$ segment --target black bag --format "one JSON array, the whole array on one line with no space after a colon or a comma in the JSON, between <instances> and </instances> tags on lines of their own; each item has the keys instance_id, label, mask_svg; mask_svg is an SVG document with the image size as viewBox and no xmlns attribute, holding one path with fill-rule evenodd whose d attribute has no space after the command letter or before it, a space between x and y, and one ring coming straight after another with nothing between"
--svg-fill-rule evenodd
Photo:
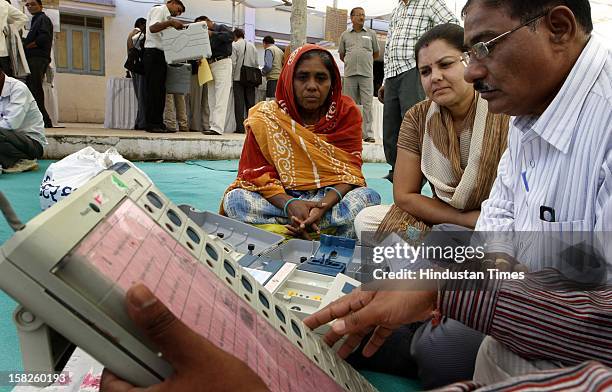
<instances>
[{"instance_id":1,"label":"black bag","mask_svg":"<svg viewBox=\"0 0 612 392\"><path fill-rule=\"evenodd\" d=\"M123 67L133 73L144 75L144 67L143 56L144 52L143 48L139 48L135 46L130 48L128 52L128 56L126 61ZM140 37L143 33L141 32L136 42L140 42Z\"/></svg>"},{"instance_id":2,"label":"black bag","mask_svg":"<svg viewBox=\"0 0 612 392\"><path fill-rule=\"evenodd\" d=\"M262 84L262 76L261 71L258 67L244 66L244 60L246 56L247 43L245 40L245 49L243 57L243 63L240 69L240 84L246 87L256 87Z\"/></svg>"}]
</instances>

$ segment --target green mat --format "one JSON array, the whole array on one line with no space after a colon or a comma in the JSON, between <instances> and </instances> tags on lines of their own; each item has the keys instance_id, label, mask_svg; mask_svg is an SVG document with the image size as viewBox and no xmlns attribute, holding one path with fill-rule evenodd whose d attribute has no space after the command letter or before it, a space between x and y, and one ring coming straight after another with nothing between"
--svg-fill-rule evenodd
<instances>
[{"instance_id":1,"label":"green mat","mask_svg":"<svg viewBox=\"0 0 612 392\"><path fill-rule=\"evenodd\" d=\"M151 179L161 191L167 195L175 204L188 204L198 209L217 212L221 198L227 186L235 179L238 161L193 161L182 163L136 163ZM39 189L43 174L52 161L40 161L39 171L10 175L6 174L0 175L0 190L7 196L21 220L26 223L40 212ZM0 355L0 371L21 370L23 366L16 331L10 318L17 303L0 291L0 340L2 344L2 355ZM387 164L364 164L363 170L369 187L376 189L381 195L383 204L392 204L392 184L381 178L389 172ZM363 373L381 392L418 390L418 384L411 380L370 372ZM4 219L0 217L0 245L12 235L12 231L8 226ZM9 391L10 387L0 387L0 392Z\"/></svg>"}]
</instances>

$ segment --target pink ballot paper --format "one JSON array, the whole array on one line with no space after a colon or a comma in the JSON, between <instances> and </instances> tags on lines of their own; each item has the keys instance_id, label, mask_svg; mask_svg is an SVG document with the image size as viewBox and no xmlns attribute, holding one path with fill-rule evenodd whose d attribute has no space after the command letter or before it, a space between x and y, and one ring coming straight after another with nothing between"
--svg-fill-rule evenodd
<instances>
[{"instance_id":1,"label":"pink ballot paper","mask_svg":"<svg viewBox=\"0 0 612 392\"><path fill-rule=\"evenodd\" d=\"M103 303L105 297L118 292L123 293L135 283L142 282L154 292L156 296L191 328L217 346L241 359L261 377L272 391L328 391L345 390L336 381L322 370L267 319L250 304L224 283L205 263L201 262L133 202L127 198L91 231L72 252L71 263L88 263L87 267L98 271L104 278L102 294L96 301ZM286 314L288 329L295 328ZM275 310L270 310L270 316L275 315ZM306 330L302 325L298 332Z\"/></svg>"}]
</instances>

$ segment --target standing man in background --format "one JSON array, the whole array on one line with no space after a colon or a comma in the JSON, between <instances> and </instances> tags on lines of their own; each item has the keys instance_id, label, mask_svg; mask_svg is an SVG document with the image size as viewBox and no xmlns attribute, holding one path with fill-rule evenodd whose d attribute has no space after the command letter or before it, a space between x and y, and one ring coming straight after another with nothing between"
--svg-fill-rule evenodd
<instances>
[{"instance_id":1,"label":"standing man in background","mask_svg":"<svg viewBox=\"0 0 612 392\"><path fill-rule=\"evenodd\" d=\"M393 173L397 152L397 142L401 123L407 110L425 98L416 64L414 49L417 40L427 31L439 24L448 23L460 24L457 19L450 10L444 0L401 0L392 13L389 26L384 56L385 75L383 85L378 92L378 100L384 104L383 131L383 144L387 163L392 166L389 173L385 178L393 182Z\"/></svg>"},{"instance_id":2,"label":"standing man in background","mask_svg":"<svg viewBox=\"0 0 612 392\"><path fill-rule=\"evenodd\" d=\"M212 55L208 60L213 78L213 80L207 84L208 92L208 99L210 111L209 121L210 129L201 131L204 135L220 135L224 133L228 112L229 101L232 83L232 62L231 58L232 52L233 33L230 28L222 24L215 23L206 16L199 17L207 23Z\"/></svg>"},{"instance_id":3,"label":"standing man in background","mask_svg":"<svg viewBox=\"0 0 612 392\"><path fill-rule=\"evenodd\" d=\"M145 70L145 128L146 132L157 133L177 132L174 130L167 130L165 126L163 117L166 98L166 91L165 86L167 71L167 66L163 49L162 39L160 33L164 30L171 27L178 29L183 29L183 23L177 20L171 19L185 12L185 7L180 0L170 0L164 5L156 5L148 12L146 27L146 37L143 61Z\"/></svg>"},{"instance_id":4,"label":"standing man in background","mask_svg":"<svg viewBox=\"0 0 612 392\"><path fill-rule=\"evenodd\" d=\"M338 49L340 58L345 64L343 90L344 94L350 96L358 105L362 105L363 109L364 124L362 137L365 142L374 143L375 141L372 124L373 74L373 61L379 57L379 47L377 37L375 32L364 27L365 17L365 12L363 8L357 7L351 10L350 15L352 23L352 28L342 33Z\"/></svg>"},{"instance_id":5,"label":"standing man in background","mask_svg":"<svg viewBox=\"0 0 612 392\"><path fill-rule=\"evenodd\" d=\"M266 77L266 98L274 99L276 87L283 65L284 52L279 48L275 44L274 38L270 36L265 36L263 39L263 45L265 49L264 60L264 66L261 73Z\"/></svg>"},{"instance_id":6,"label":"standing man in background","mask_svg":"<svg viewBox=\"0 0 612 392\"><path fill-rule=\"evenodd\" d=\"M240 81L241 69L242 65L258 68L259 66L257 59L257 50L253 44L245 40L245 32L237 27L234 31L234 41L232 45L232 53L233 81L234 103L236 126L236 133L245 133L244 125L245 113L248 114L248 110L255 105L255 86L244 86Z\"/></svg>"},{"instance_id":7,"label":"standing man in background","mask_svg":"<svg viewBox=\"0 0 612 392\"><path fill-rule=\"evenodd\" d=\"M14 25L18 29L24 27L28 20L27 16L7 2L0 1L0 32L3 32L5 37L10 35L8 24ZM13 76L13 72L9 55L6 43L6 39L0 39L0 69L8 76Z\"/></svg>"},{"instance_id":8,"label":"standing man in background","mask_svg":"<svg viewBox=\"0 0 612 392\"><path fill-rule=\"evenodd\" d=\"M145 95L144 97L145 84L144 75L136 72L132 71L131 76L138 104L136 121L134 126L136 130L141 130L145 129L145 110L146 112L145 103ZM141 57L143 54L146 37L146 19L141 17L135 21L134 28L128 36L127 43L127 52L129 57L130 50L134 48L139 51Z\"/></svg>"},{"instance_id":9,"label":"standing man in background","mask_svg":"<svg viewBox=\"0 0 612 392\"><path fill-rule=\"evenodd\" d=\"M53 26L51 20L44 14L41 0L27 0L25 6L32 17L30 29L28 34L24 41L25 53L30 70L30 74L26 79L26 83L37 103L39 109L43 117L45 128L52 128L52 122L44 106L44 100L43 79L51 61L51 52L53 37Z\"/></svg>"}]
</instances>

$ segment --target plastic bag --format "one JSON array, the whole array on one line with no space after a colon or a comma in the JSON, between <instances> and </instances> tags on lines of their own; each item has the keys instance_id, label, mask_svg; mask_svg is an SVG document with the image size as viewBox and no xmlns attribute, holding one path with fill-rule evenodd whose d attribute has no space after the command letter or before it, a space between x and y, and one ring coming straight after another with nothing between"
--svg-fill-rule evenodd
<instances>
[{"instance_id":1,"label":"plastic bag","mask_svg":"<svg viewBox=\"0 0 612 392\"><path fill-rule=\"evenodd\" d=\"M119 154L115 148L111 148L102 154L91 147L87 147L77 152L72 154L49 166L44 176L41 184L39 197L41 209L45 210L69 195L100 172L110 167L117 162L129 162Z\"/></svg>"}]
</instances>

